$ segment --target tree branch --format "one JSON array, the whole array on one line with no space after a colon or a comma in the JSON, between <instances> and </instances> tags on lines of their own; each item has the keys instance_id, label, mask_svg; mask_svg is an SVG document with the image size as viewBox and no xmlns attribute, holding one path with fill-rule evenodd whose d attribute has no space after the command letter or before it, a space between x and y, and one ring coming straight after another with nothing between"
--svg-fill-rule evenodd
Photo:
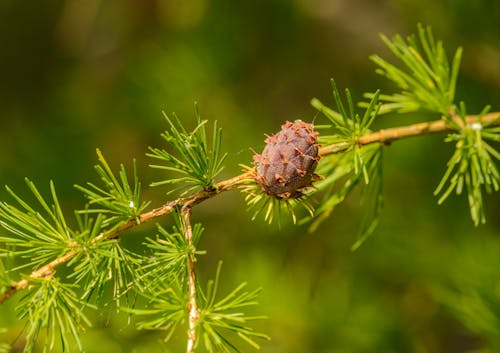
<instances>
[{"instance_id":1,"label":"tree branch","mask_svg":"<svg viewBox=\"0 0 500 353\"><path fill-rule=\"evenodd\" d=\"M171 213L177 208L181 208L187 205L191 207L217 195L233 188L244 181L252 178L252 172L251 170L229 179L217 183L215 190L206 191L202 190L189 197L179 198L168 202L162 206L139 215L137 219L132 219L122 225L110 233L106 232L102 232L91 241L91 245L95 244L101 241L116 239L125 231L141 224ZM56 267L69 261L80 253L83 250L74 247L69 249L66 254L48 263L42 267L34 271L24 279L14 283L5 290L0 296L0 305L8 299L16 292L27 287L32 279L46 277L52 274Z\"/></svg>"},{"instance_id":2,"label":"tree branch","mask_svg":"<svg viewBox=\"0 0 500 353\"><path fill-rule=\"evenodd\" d=\"M389 144L394 141L406 138L430 134L454 131L454 129L447 124L445 120L441 119L435 121L419 123L405 126L383 129L363 136L358 139L358 145L365 145L375 143ZM351 147L350 145L343 143L337 143L320 148L320 154L322 156L345 151ZM496 125L500 125L500 112L493 112L483 116L481 120L482 124L488 124L493 123ZM470 115L465 118L468 125L478 121L478 115ZM452 119L459 125L462 125L462 121L457 117Z\"/></svg>"},{"instance_id":3,"label":"tree branch","mask_svg":"<svg viewBox=\"0 0 500 353\"><path fill-rule=\"evenodd\" d=\"M223 192L234 188L246 181L253 178L255 172L251 169L237 176L222 181L216 184L216 189L207 191L203 190L198 192L191 196L170 201L158 208L142 214L136 219L130 220L112 232L101 232L91 243L119 238L120 234L129 229L162 216L172 213L174 209L186 207L190 209L194 206ZM455 131L441 118L440 120L384 129L363 136L358 139L359 146L375 143L389 144L394 141L406 138L437 133ZM73 247L68 249L67 253L34 271L25 278L9 286L0 296L0 305L18 291L27 287L32 279L46 277L52 274L56 267L69 261L80 253L81 249ZM352 146L343 142L322 147L319 152L322 156L344 152ZM482 116L481 124L489 124L500 125L500 112L494 112ZM466 118L467 125L478 122L478 116L469 114ZM463 124L459 118L453 118L459 124Z\"/></svg>"},{"instance_id":4,"label":"tree branch","mask_svg":"<svg viewBox=\"0 0 500 353\"><path fill-rule=\"evenodd\" d=\"M196 295L196 285L195 264L194 251L187 256L188 293L188 330L187 353L194 353L197 334L197 326L200 316L197 304ZM190 219L191 213L191 205L186 204L181 210L183 232L189 248L194 250L192 228Z\"/></svg>"}]
</instances>

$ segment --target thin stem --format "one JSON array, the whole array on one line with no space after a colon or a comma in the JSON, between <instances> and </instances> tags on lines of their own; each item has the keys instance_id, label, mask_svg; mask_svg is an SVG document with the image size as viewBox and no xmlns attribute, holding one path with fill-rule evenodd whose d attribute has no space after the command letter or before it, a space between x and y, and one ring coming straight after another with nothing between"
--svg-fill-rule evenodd
<instances>
[{"instance_id":1,"label":"thin stem","mask_svg":"<svg viewBox=\"0 0 500 353\"><path fill-rule=\"evenodd\" d=\"M135 219L130 220L117 229L110 233L104 232L100 233L92 242L94 244L100 241L104 241L118 238L120 234L129 229L162 216L172 213L175 208L192 207L225 191L233 189L253 177L255 171L251 169L235 177L218 182L213 190L207 191L199 191L191 196L170 201L158 208L142 214ZM358 145L362 146L367 144L378 143L388 144L394 141L406 138L436 133L454 131L444 120L440 120L380 130L363 136L358 139ZM67 253L34 271L24 279L14 283L0 295L0 305L18 291L27 287L32 279L46 277L52 274L56 267L69 261L80 253L82 249L71 247ZM350 145L343 142L322 147L319 152L321 156L340 153L350 148ZM495 112L484 115L481 119L481 123L485 125L500 125L500 112ZM470 115L465 118L468 125L478 121L479 117L475 115ZM452 119L460 126L463 122L456 117Z\"/></svg>"},{"instance_id":2,"label":"thin stem","mask_svg":"<svg viewBox=\"0 0 500 353\"><path fill-rule=\"evenodd\" d=\"M411 125L384 129L362 136L357 141L359 146L375 143L391 144L394 141L406 138L437 133L453 131L455 130L443 119L440 120L414 124ZM342 142L340 143L332 144L321 148L319 152L321 156L343 152L351 147L351 146ZM484 115L481 120L481 123L486 125L492 122L496 125L500 125L500 121L494 121L499 119L500 112L495 112ZM466 123L471 124L477 121L479 117L475 115L470 115L466 117ZM462 120L453 115L452 119L459 127L463 124Z\"/></svg>"},{"instance_id":3,"label":"thin stem","mask_svg":"<svg viewBox=\"0 0 500 353\"><path fill-rule=\"evenodd\" d=\"M183 232L189 248L193 249L191 253L187 257L188 292L188 330L187 353L194 353L197 334L197 326L200 316L197 304L196 294L195 255L194 254L193 233L190 219L191 213L191 205L187 204L181 210Z\"/></svg>"}]
</instances>

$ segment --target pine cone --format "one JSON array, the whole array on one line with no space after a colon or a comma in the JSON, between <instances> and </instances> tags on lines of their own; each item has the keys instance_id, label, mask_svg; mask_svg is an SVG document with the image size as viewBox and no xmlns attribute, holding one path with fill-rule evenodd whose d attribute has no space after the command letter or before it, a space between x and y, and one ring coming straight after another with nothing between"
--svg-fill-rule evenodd
<instances>
[{"instance_id":1,"label":"pine cone","mask_svg":"<svg viewBox=\"0 0 500 353\"><path fill-rule=\"evenodd\" d=\"M280 132L266 138L266 146L261 155L255 154L253 158L257 169L255 179L266 193L279 199L299 198L303 195L302 191L307 187L312 185L312 180L315 176L314 171L317 165L319 158L318 154L319 146L317 142L317 137L319 133L313 131L313 125L297 120L293 123L287 121L283 124Z\"/></svg>"}]
</instances>

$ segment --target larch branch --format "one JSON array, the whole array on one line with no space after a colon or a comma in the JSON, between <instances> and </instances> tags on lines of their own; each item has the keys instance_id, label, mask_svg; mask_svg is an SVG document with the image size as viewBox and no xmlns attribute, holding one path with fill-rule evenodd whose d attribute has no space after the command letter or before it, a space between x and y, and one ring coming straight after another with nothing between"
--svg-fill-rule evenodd
<instances>
[{"instance_id":1,"label":"larch branch","mask_svg":"<svg viewBox=\"0 0 500 353\"><path fill-rule=\"evenodd\" d=\"M123 232L138 225L171 213L176 209L181 209L185 206L192 207L225 191L233 189L240 184L253 178L254 170L249 170L239 175L219 182L213 190L202 190L190 196L170 201L160 207L139 215L137 219L132 219L122 225L111 233L103 232L93 239L94 243L118 238ZM359 146L375 143L388 144L397 140L430 134L455 131L444 119L440 120L384 129L362 136L357 141ZM82 251L78 248L69 248L67 253L34 271L30 275L6 288L0 296L0 304L6 301L16 292L29 286L30 280L50 276L54 271L56 267L69 261ZM319 152L321 156L339 153L346 151L352 146L343 142L322 147ZM500 112L493 112L482 116L480 123L486 124L500 125ZM480 118L476 115L470 115L466 117L466 124L478 123ZM462 124L461 120L454 118L458 124Z\"/></svg>"},{"instance_id":2,"label":"larch branch","mask_svg":"<svg viewBox=\"0 0 500 353\"><path fill-rule=\"evenodd\" d=\"M224 180L216 184L216 188L209 191L202 190L189 197L179 198L168 202L162 206L140 215L136 219L132 219L120 226L112 232L103 232L94 238L91 243L95 244L101 241L105 241L118 238L121 234L127 230L162 216L170 214L176 209L181 208L186 205L191 207L217 195L225 191L232 189L239 184L252 177L252 171L248 171L244 173L232 178ZM38 269L34 271L24 279L14 283L6 289L0 296L0 305L11 297L16 292L27 287L30 283L30 279L35 279L49 276L53 273L56 267L69 261L79 254L82 250L78 248L74 247L69 249L66 254L50 262Z\"/></svg>"},{"instance_id":3,"label":"larch branch","mask_svg":"<svg viewBox=\"0 0 500 353\"><path fill-rule=\"evenodd\" d=\"M452 127L448 125L444 119L434 121L419 123L405 126L383 129L360 137L357 142L359 146L375 143L389 144L397 140L430 134L455 131ZM339 143L333 144L321 148L319 153L323 156L342 152L350 148L350 145L343 142ZM481 120L481 123L486 125L492 123L496 125L500 125L500 112L495 112L484 115ZM469 125L478 121L479 117L475 115L470 115L466 117L466 123ZM460 126L463 122L456 116L453 120Z\"/></svg>"}]
</instances>

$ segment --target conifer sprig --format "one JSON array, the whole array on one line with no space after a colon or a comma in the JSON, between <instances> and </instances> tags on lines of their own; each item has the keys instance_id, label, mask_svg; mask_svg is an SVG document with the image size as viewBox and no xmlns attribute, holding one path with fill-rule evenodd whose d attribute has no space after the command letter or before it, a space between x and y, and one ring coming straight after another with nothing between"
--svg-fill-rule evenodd
<instances>
[{"instance_id":1,"label":"conifer sprig","mask_svg":"<svg viewBox=\"0 0 500 353\"><path fill-rule=\"evenodd\" d=\"M105 159L101 151L97 149L98 160L100 164L94 167L102 182L102 187L89 182L86 187L78 185L74 185L77 189L83 192L88 201L88 207L84 210L79 211L79 213L86 213L101 214L106 216L102 221L102 227L105 228L112 224L118 225L122 222L137 218L147 207L150 203L141 201L141 185L138 179L136 161L133 161L133 181L132 186L129 182L125 168L122 163L117 178L111 168Z\"/></svg>"},{"instance_id":2,"label":"conifer sprig","mask_svg":"<svg viewBox=\"0 0 500 353\"><path fill-rule=\"evenodd\" d=\"M82 246L80 251L69 263L73 271L67 278L74 279L75 283L85 289L80 297L88 302L94 302L100 305L110 298L115 301L117 306L121 306L121 301L124 297L128 301L128 294L131 289L138 285L138 273L142 259L137 255L121 246L119 240L114 239L103 242L90 243L86 246ZM108 299L105 297L107 286L111 282L111 291Z\"/></svg>"},{"instance_id":3,"label":"conifer sprig","mask_svg":"<svg viewBox=\"0 0 500 353\"><path fill-rule=\"evenodd\" d=\"M483 127L483 118L489 109L487 106L472 125L467 122L465 104L461 103L457 113L459 119L450 122L458 131L449 135L445 141L455 143L456 150L448 162L444 176L436 189L435 194L440 196L438 203L442 204L453 191L459 194L466 190L472 220L476 226L486 222L483 199L483 190L487 192L498 191L500 183L500 174L496 166L495 160L500 160L500 153L485 140L500 141L500 132L498 127L489 127L493 122L486 123Z\"/></svg>"},{"instance_id":4,"label":"conifer sprig","mask_svg":"<svg viewBox=\"0 0 500 353\"><path fill-rule=\"evenodd\" d=\"M331 84L336 110L326 106L315 98L310 103L330 121L333 125L322 128L325 132L320 135L320 143L338 147L327 149L328 153L342 152L341 156L335 155L326 156L320 164L317 172L324 177L315 184L316 189L322 191L320 205L316 211L309 230L314 231L322 221L329 217L334 208L343 201L361 181L364 189L365 203L371 204L372 211L365 212L366 216L362 222L358 239L352 248L357 248L374 230L378 221L382 206L382 144L375 144L365 147L359 140L371 133L370 127L377 116L380 108L379 97L379 90L374 93L363 114L357 114L350 91L346 88L345 93L346 107L333 78ZM321 149L320 153L324 153L325 149ZM305 221L311 220L307 217Z\"/></svg>"},{"instance_id":5,"label":"conifer sprig","mask_svg":"<svg viewBox=\"0 0 500 353\"><path fill-rule=\"evenodd\" d=\"M208 352L241 352L226 334L231 333L237 338L258 349L259 345L256 339L270 339L266 335L256 332L247 325L250 321L264 319L264 316L249 316L244 313L245 309L258 304L257 300L260 290L256 290L249 292L244 290L246 283L241 284L221 299L218 298L218 289L222 262L219 262L215 278L209 281L205 293L200 290L197 299L200 305L199 310L199 317L197 323L197 334L199 338L196 342L194 348L203 343ZM142 292L149 305L145 309L135 308L125 308L126 311L144 318L137 323L137 329L154 330L161 330L165 332L165 341L170 341L177 329L190 320L186 311L186 303L188 299L188 295L185 290L185 281L175 276L166 281L157 282L158 286L153 290Z\"/></svg>"},{"instance_id":6,"label":"conifer sprig","mask_svg":"<svg viewBox=\"0 0 500 353\"><path fill-rule=\"evenodd\" d=\"M78 298L73 285L62 283L55 277L46 277L37 279L32 281L33 288L24 295L20 300L17 308L19 318L28 320L28 325L26 331L26 339L27 343L23 351L26 352L32 352L40 335L42 335L44 342L44 351L53 351L59 342L62 351L72 352L73 343L75 343L79 352L84 351L80 341L80 330L86 326L91 326L91 323L83 312L83 310L87 305Z\"/></svg>"},{"instance_id":7,"label":"conifer sprig","mask_svg":"<svg viewBox=\"0 0 500 353\"><path fill-rule=\"evenodd\" d=\"M32 181L26 178L26 184L38 203L37 207L30 205L8 187L5 188L19 206L12 205L5 202L0 202L0 225L6 232L0 236L0 242L4 243L6 247L1 247L0 251L13 257L24 258L26 262L21 266L10 271L25 267L36 268L56 258L74 246L73 237L73 231L68 227L56 193L54 183L50 182L51 203L46 201ZM34 253L33 249L40 249Z\"/></svg>"},{"instance_id":8,"label":"conifer sprig","mask_svg":"<svg viewBox=\"0 0 500 353\"><path fill-rule=\"evenodd\" d=\"M407 37L406 41L398 34L391 39L381 34L382 40L399 60L401 65L394 65L377 55L369 57L380 67L376 72L386 77L397 85L401 89L400 93L389 95L381 95L380 100L386 103L381 107L381 113L394 112L409 112L423 109L445 115L449 114L454 103L456 83L463 49L458 48L454 54L452 62L449 63L441 40L436 41L430 27L425 28L419 23L418 28L418 36L412 35ZM368 98L373 96L369 93Z\"/></svg>"},{"instance_id":9,"label":"conifer sprig","mask_svg":"<svg viewBox=\"0 0 500 353\"><path fill-rule=\"evenodd\" d=\"M163 180L152 183L151 186L170 185L174 185L173 189L168 192L169 194L178 190L182 190L182 195L185 195L197 189L210 190L216 187L215 178L223 170L223 164L226 154L222 154L220 149L221 145L222 129L218 128L215 120L213 127L211 146L209 144L205 128L207 121L201 119L197 105L195 105L195 113L197 120L197 126L189 133L185 128L174 113L170 116L164 113L164 115L169 127L162 135L163 138L172 151L156 148L150 148L150 152L147 156L158 160L164 164L151 164L149 167L169 171L182 176L173 179L169 174Z\"/></svg>"},{"instance_id":10,"label":"conifer sprig","mask_svg":"<svg viewBox=\"0 0 500 353\"><path fill-rule=\"evenodd\" d=\"M178 225L174 226L171 232L158 225L158 234L155 239L147 238L145 244L152 254L144 259L144 263L141 267L142 277L142 282L151 285L162 282L168 283L172 278L172 276L185 280L186 275L184 270L187 257L205 254L205 251L197 250L196 246L203 232L203 228L200 223L193 225L193 240L191 246L187 241ZM175 220L179 219L176 215Z\"/></svg>"},{"instance_id":11,"label":"conifer sprig","mask_svg":"<svg viewBox=\"0 0 500 353\"><path fill-rule=\"evenodd\" d=\"M324 114L331 124L318 127L322 132L319 136L320 143L338 146L338 150L332 150L333 153L342 151L346 155L350 156L350 160L342 160L348 163L352 163L355 175L362 175L367 185L372 172L369 168L370 164L357 140L370 132L370 127L377 115L380 106L378 102L379 91L376 92L362 115L356 112L350 91L346 88L345 95L346 106L343 101L333 78L331 82L333 95L337 110L332 109L324 105L317 99L312 99L311 104L317 109ZM313 201L313 194L322 189L323 185L332 183L331 172L331 166L332 162L322 161L318 169L318 174L326 180L315 183L313 188L305 192L303 196L297 199L280 200L268 195L255 183L248 183L242 186L242 190L246 193L245 199L249 209L253 211L253 220L260 214L264 214L264 219L270 223L275 219L280 220L282 213L291 215L293 222L297 222L297 210L301 205L309 215L300 222L305 222L318 215L322 219L321 214L330 214L324 207L325 201L321 203L320 210L314 212ZM331 197L338 199L330 194L327 199ZM358 184L351 181L349 184ZM332 177L337 178L337 174ZM334 208L333 204L330 211ZM331 202L326 202L331 205Z\"/></svg>"},{"instance_id":12,"label":"conifer sprig","mask_svg":"<svg viewBox=\"0 0 500 353\"><path fill-rule=\"evenodd\" d=\"M214 279L209 281L205 293L201 293L200 326L201 330L200 335L203 339L205 347L209 353L240 351L227 337L227 332L231 332L244 341L256 349L261 349L255 339L270 339L267 335L256 332L251 328L247 326L248 322L266 318L263 316L248 316L241 310L258 304L257 299L260 289L249 292L244 290L246 283L242 283L236 288L221 299L217 298L222 262L219 262L216 274Z\"/></svg>"},{"instance_id":13,"label":"conifer sprig","mask_svg":"<svg viewBox=\"0 0 500 353\"><path fill-rule=\"evenodd\" d=\"M167 284L164 282L158 282L159 286L153 291L148 293L147 291L141 293L149 303L148 307L144 308L130 308L126 307L121 309L139 317L146 317L137 323L138 330L160 330L165 332L164 342L168 342L176 331L179 326L186 322L186 306L187 296L183 286L179 281L173 279Z\"/></svg>"}]
</instances>

